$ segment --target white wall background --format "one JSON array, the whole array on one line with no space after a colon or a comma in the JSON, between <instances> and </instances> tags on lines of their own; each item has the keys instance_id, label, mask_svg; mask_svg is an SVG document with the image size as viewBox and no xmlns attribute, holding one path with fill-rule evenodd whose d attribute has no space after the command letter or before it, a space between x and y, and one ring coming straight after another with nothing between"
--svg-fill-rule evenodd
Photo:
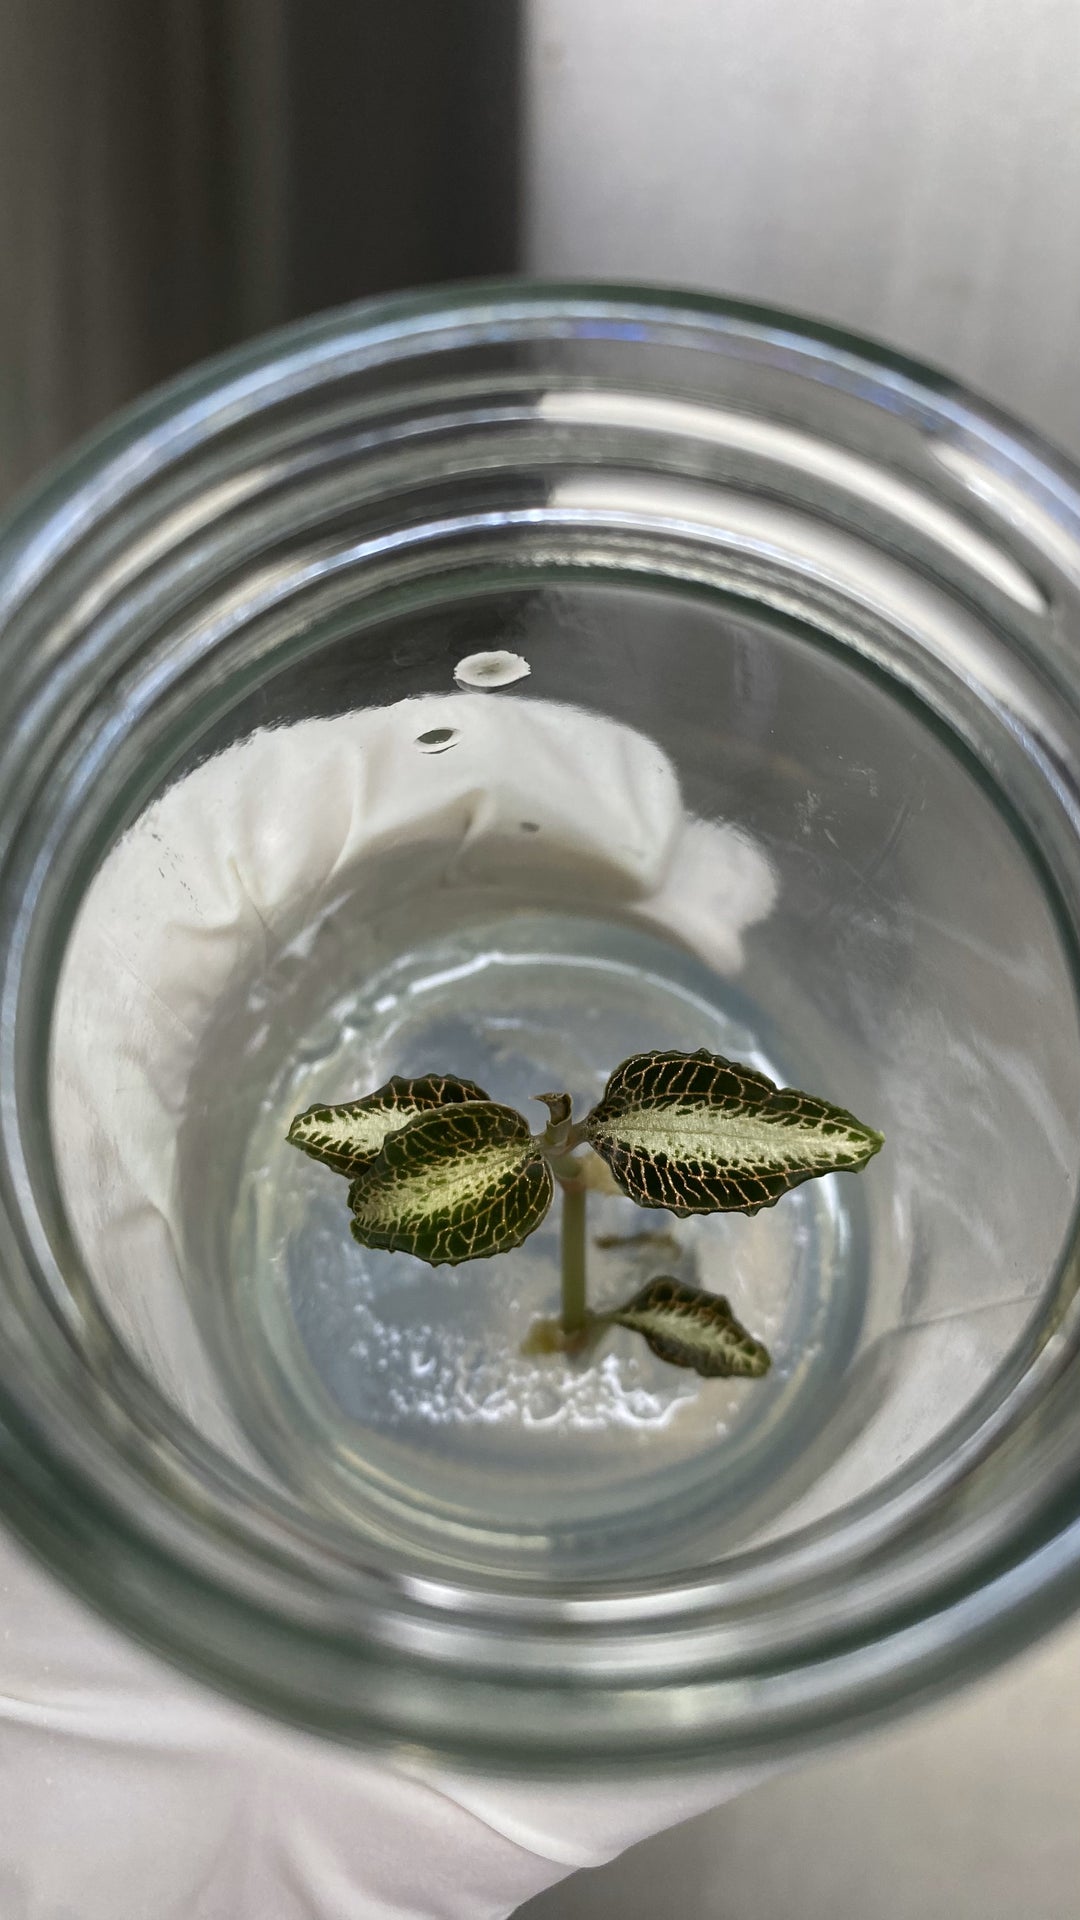
<instances>
[{"instance_id":1,"label":"white wall background","mask_svg":"<svg viewBox=\"0 0 1080 1920\"><path fill-rule=\"evenodd\" d=\"M871 334L952 371L1080 454L1080 3L1076 0L531 0L529 37L528 262L540 274L663 279L789 307Z\"/></svg>"},{"instance_id":2,"label":"white wall background","mask_svg":"<svg viewBox=\"0 0 1080 1920\"><path fill-rule=\"evenodd\" d=\"M957 374L1080 455L1080 0L529 0L528 267L539 274L667 280L797 309L875 336ZM787 1920L1070 1920L1080 1912L1080 1836L1075 1785L1080 1767L1080 1622L964 1698L860 1746L834 1752L537 1899L521 1915L541 1920Z\"/></svg>"}]
</instances>

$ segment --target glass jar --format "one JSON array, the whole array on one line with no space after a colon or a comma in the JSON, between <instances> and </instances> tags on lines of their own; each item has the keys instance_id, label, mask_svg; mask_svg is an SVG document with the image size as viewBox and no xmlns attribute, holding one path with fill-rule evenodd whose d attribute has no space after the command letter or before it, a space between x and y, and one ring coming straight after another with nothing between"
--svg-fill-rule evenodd
<instances>
[{"instance_id":1,"label":"glass jar","mask_svg":"<svg viewBox=\"0 0 1080 1920\"><path fill-rule=\"evenodd\" d=\"M976 1673L1060 1617L1080 1588L1080 1412L1077 1351L1080 483L1066 461L938 375L791 317L662 290L501 284L377 302L308 322L193 372L89 442L7 521L0 544L0 939L3 961L0 1502L8 1522L79 1593L185 1668L285 1719L349 1740L507 1769L577 1772L770 1757L870 1721ZM334 1177L283 1143L291 1112L365 1091L391 1071L455 1070L518 1104L553 1083L588 1098L627 1052L704 1044L843 1102L887 1136L867 1173L814 1182L758 1218L679 1223L642 1251L622 1201L599 1202L593 1285L605 1299L656 1258L725 1291L775 1354L765 1382L700 1382L615 1337L589 1361L526 1360L519 1339L558 1289L550 1230L502 1261L435 1273L354 1247Z\"/></svg>"}]
</instances>

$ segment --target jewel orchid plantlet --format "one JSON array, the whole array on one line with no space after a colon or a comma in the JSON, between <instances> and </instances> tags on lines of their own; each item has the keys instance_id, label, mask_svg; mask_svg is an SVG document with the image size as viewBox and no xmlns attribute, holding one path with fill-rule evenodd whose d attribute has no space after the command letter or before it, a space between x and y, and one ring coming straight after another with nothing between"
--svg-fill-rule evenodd
<instances>
[{"instance_id":1,"label":"jewel orchid plantlet","mask_svg":"<svg viewBox=\"0 0 1080 1920\"><path fill-rule=\"evenodd\" d=\"M558 1186L562 1197L561 1242L562 1306L560 1321L535 1323L525 1346L534 1353L581 1349L614 1324L639 1332L659 1357L707 1376L761 1376L770 1364L769 1352L738 1323L726 1299L660 1274L618 1308L592 1313L586 1295L586 1205L589 1190L624 1194L644 1208L662 1209L676 1216L728 1211L755 1214L809 1178L863 1168L884 1140L841 1107L791 1088L781 1088L750 1067L701 1051L638 1053L614 1070L600 1100L581 1121L575 1121L570 1096L560 1092L536 1096L548 1108L548 1124L535 1135L518 1111L493 1101L474 1083L447 1074L392 1079L371 1095L345 1104L311 1107L292 1120L288 1141L347 1178L352 1235L364 1246L409 1253L435 1266L491 1257L517 1247L544 1221Z\"/></svg>"}]
</instances>

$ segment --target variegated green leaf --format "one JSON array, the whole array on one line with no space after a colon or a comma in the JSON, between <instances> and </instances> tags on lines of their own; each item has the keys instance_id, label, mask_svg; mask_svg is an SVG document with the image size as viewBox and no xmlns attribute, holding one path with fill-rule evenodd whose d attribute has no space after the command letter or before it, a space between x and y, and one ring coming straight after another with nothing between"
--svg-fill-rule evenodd
<instances>
[{"instance_id":1,"label":"variegated green leaf","mask_svg":"<svg viewBox=\"0 0 1080 1920\"><path fill-rule=\"evenodd\" d=\"M667 1275L651 1279L627 1304L602 1318L641 1333L656 1356L672 1364L692 1369L704 1377L759 1377L767 1373L771 1358L765 1346L748 1333L734 1317L727 1299L684 1284Z\"/></svg>"},{"instance_id":2,"label":"variegated green leaf","mask_svg":"<svg viewBox=\"0 0 1080 1920\"><path fill-rule=\"evenodd\" d=\"M792 1088L778 1088L764 1074L703 1051L693 1054L666 1052L640 1054L624 1062L610 1078L602 1098L583 1124L582 1134L609 1165L623 1191L639 1205L665 1209L679 1216L716 1211L757 1212L803 1181L837 1170L861 1168L883 1145L882 1136L859 1122L850 1112Z\"/></svg>"},{"instance_id":3,"label":"variegated green leaf","mask_svg":"<svg viewBox=\"0 0 1080 1920\"><path fill-rule=\"evenodd\" d=\"M353 1178L378 1154L388 1134L406 1124L419 1113L451 1104L486 1101L489 1096L473 1083L450 1075L433 1074L411 1079L394 1076L384 1086L364 1098L337 1105L314 1105L295 1117L286 1136L289 1142L347 1177Z\"/></svg>"},{"instance_id":4,"label":"variegated green leaf","mask_svg":"<svg viewBox=\"0 0 1080 1920\"><path fill-rule=\"evenodd\" d=\"M364 1245L412 1254L433 1265L452 1264L495 1255L519 1245L544 1219L553 1198L554 1178L523 1117L508 1107L487 1101L445 1106L419 1115L387 1136L377 1157L361 1171L349 1190L353 1235Z\"/></svg>"}]
</instances>

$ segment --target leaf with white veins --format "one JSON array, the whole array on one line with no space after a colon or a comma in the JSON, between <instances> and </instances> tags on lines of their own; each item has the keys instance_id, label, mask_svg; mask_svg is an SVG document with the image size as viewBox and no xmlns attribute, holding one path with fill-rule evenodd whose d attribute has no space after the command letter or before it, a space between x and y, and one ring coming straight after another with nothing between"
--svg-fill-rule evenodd
<instances>
[{"instance_id":1,"label":"leaf with white veins","mask_svg":"<svg viewBox=\"0 0 1080 1920\"><path fill-rule=\"evenodd\" d=\"M314 1105L292 1119L287 1138L290 1143L351 1179L376 1157L389 1133L404 1126L419 1113L452 1104L487 1101L488 1097L476 1084L450 1075L432 1074L412 1079L395 1076L382 1087L366 1097L338 1105Z\"/></svg>"},{"instance_id":2,"label":"leaf with white veins","mask_svg":"<svg viewBox=\"0 0 1080 1920\"><path fill-rule=\"evenodd\" d=\"M655 1354L671 1364L692 1369L704 1377L761 1377L771 1365L767 1348L747 1332L734 1316L727 1299L682 1283L669 1276L659 1276L650 1281L621 1308L598 1317L641 1333Z\"/></svg>"},{"instance_id":3,"label":"leaf with white veins","mask_svg":"<svg viewBox=\"0 0 1080 1920\"><path fill-rule=\"evenodd\" d=\"M446 1106L418 1115L386 1137L379 1155L362 1170L348 1191L354 1237L366 1246L410 1253L435 1266L489 1257L516 1247L544 1221L555 1190L552 1174L522 1115L487 1100Z\"/></svg>"},{"instance_id":4,"label":"leaf with white veins","mask_svg":"<svg viewBox=\"0 0 1080 1920\"><path fill-rule=\"evenodd\" d=\"M640 1206L665 1209L679 1216L717 1211L757 1212L803 1181L834 1171L859 1169L882 1147L883 1137L857 1120L850 1112L792 1088L779 1088L764 1074L703 1051L696 1053L659 1052L634 1055L612 1074L601 1100L583 1122L582 1134L607 1163L623 1191Z\"/></svg>"}]
</instances>

